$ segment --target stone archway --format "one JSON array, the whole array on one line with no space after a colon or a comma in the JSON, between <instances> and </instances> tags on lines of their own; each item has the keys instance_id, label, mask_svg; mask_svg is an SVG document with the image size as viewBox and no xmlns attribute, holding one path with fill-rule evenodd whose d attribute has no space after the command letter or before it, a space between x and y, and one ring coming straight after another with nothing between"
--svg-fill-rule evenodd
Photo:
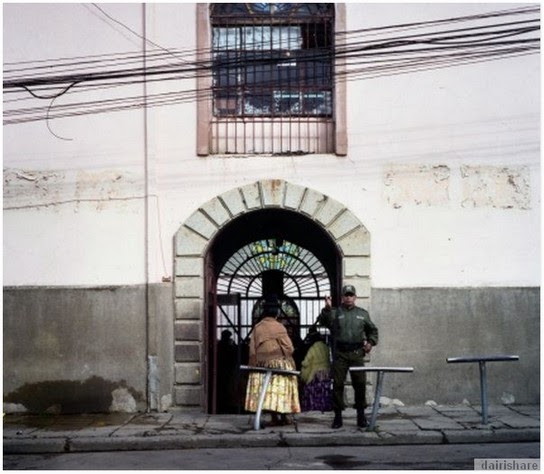
<instances>
[{"instance_id":1,"label":"stone archway","mask_svg":"<svg viewBox=\"0 0 544 474\"><path fill-rule=\"evenodd\" d=\"M311 219L325 231L336 244L342 259L342 281L356 285L362 305L367 306L370 299L370 235L358 218L341 203L312 189L280 180L264 180L233 189L210 200L193 213L175 234L175 269L174 298L175 310L174 333L174 405L187 408L204 407L206 398L203 373L205 350L204 322L207 314L206 301L206 282L205 261L209 247L217 233L230 222L245 213L265 209L275 208L298 212Z\"/></svg>"}]
</instances>

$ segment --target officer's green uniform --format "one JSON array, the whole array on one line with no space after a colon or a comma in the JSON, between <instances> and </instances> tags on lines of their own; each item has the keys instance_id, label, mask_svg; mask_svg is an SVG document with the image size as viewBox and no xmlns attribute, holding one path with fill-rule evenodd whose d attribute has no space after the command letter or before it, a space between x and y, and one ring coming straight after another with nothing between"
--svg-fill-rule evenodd
<instances>
[{"instance_id":1,"label":"officer's green uniform","mask_svg":"<svg viewBox=\"0 0 544 474\"><path fill-rule=\"evenodd\" d=\"M363 347L364 341L369 341L374 347L378 342L378 329L371 320L368 313L365 309L355 306L350 309L342 304L339 308L323 309L317 321L319 325L329 328L333 341L333 361L332 366L333 388L333 407L335 412L340 412L345 408L344 401L344 386L348 368L352 366L363 366L365 353ZM355 408L362 411L366 406L366 377L364 372L357 371L351 373L352 384L355 392Z\"/></svg>"}]
</instances>

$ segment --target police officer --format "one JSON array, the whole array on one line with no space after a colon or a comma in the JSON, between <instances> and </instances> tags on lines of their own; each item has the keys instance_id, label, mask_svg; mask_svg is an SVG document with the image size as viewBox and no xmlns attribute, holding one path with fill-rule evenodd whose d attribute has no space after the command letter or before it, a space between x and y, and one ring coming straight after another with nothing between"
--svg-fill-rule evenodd
<instances>
[{"instance_id":1,"label":"police officer","mask_svg":"<svg viewBox=\"0 0 544 474\"><path fill-rule=\"evenodd\" d=\"M370 352L373 346L378 344L378 329L371 320L368 312L364 309L355 305L356 299L356 291L354 285L345 285L342 290L342 305L336 309L332 307L330 295L325 298L325 305L315 323L329 328L332 338L332 349L333 357L332 366L333 388L333 407L335 415L332 425L333 430L343 426L342 411L345 407L344 402L344 386L349 366L363 366L365 354ZM366 377L364 372L358 371L351 373L352 384L355 392L355 407L357 411L357 426L366 427L368 423L364 414L364 410L366 406Z\"/></svg>"}]
</instances>

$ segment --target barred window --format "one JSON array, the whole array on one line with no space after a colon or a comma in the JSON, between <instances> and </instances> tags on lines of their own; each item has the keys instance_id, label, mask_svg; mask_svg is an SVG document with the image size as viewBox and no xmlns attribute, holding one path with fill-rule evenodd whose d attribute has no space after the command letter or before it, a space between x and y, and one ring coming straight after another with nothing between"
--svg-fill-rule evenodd
<instances>
[{"instance_id":1,"label":"barred window","mask_svg":"<svg viewBox=\"0 0 544 474\"><path fill-rule=\"evenodd\" d=\"M288 4L284 3L210 3L209 12L212 75L211 80L211 109L208 132L209 152L217 154L294 154L335 152L335 99L334 88L335 4L319 3Z\"/></svg>"}]
</instances>

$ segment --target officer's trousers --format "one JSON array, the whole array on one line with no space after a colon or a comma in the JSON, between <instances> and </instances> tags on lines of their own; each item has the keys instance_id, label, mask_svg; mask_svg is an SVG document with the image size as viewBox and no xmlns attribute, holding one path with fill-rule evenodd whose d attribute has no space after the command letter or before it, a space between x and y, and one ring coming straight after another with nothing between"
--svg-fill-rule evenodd
<instances>
[{"instance_id":1,"label":"officer's trousers","mask_svg":"<svg viewBox=\"0 0 544 474\"><path fill-rule=\"evenodd\" d=\"M350 366L363 366L365 353L363 349L354 351L344 352L336 351L333 360L331 369L333 381L333 407L334 411L340 411L345 408L344 397L344 389L347 373ZM362 371L351 372L351 379L355 394L355 408L360 409L366 408L366 373Z\"/></svg>"}]
</instances>

